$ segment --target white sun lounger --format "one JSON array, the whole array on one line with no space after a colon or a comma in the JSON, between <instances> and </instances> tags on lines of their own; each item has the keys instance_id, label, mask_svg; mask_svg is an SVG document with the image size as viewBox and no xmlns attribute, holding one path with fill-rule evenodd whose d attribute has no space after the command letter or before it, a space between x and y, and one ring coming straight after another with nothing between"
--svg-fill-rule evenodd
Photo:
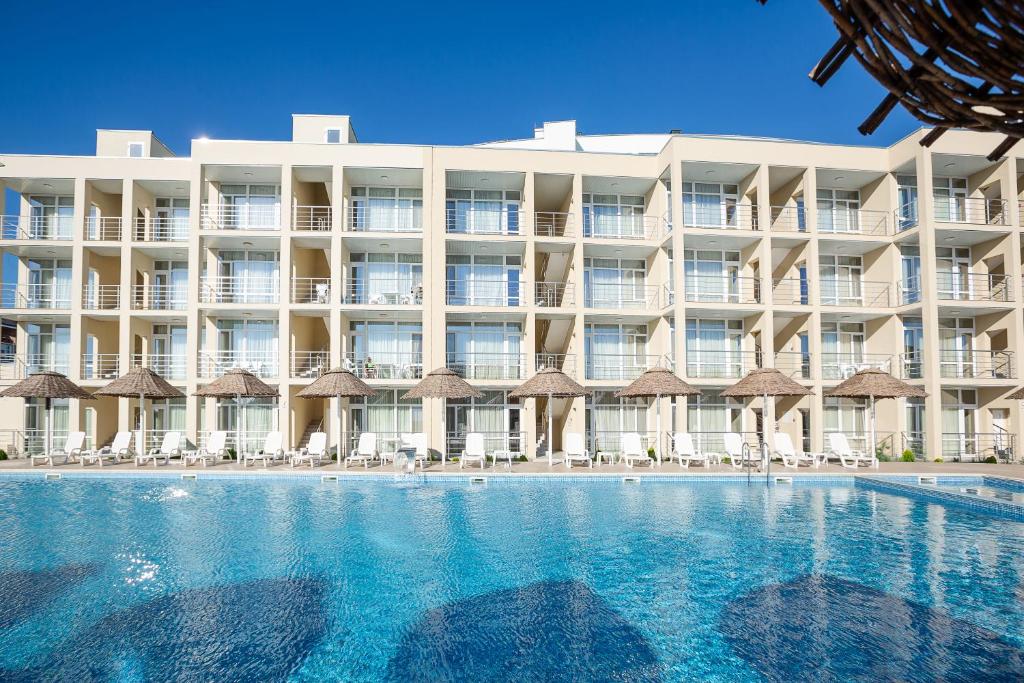
<instances>
[{"instance_id":1,"label":"white sun lounger","mask_svg":"<svg viewBox=\"0 0 1024 683\"><path fill-rule=\"evenodd\" d=\"M325 432L313 432L310 437L306 447L293 452L289 458L290 467L294 467L308 461L311 468L316 465L320 465L327 456L327 436Z\"/></svg>"},{"instance_id":2,"label":"white sun lounger","mask_svg":"<svg viewBox=\"0 0 1024 683\"><path fill-rule=\"evenodd\" d=\"M263 446L257 453L246 453L243 460L243 467L247 467L250 462L262 461L265 468L271 463L278 460L284 460L285 453L282 447L283 437L281 431L272 431L267 433Z\"/></svg>"},{"instance_id":3,"label":"white sun lounger","mask_svg":"<svg viewBox=\"0 0 1024 683\"><path fill-rule=\"evenodd\" d=\"M228 456L228 451L226 447L227 431L214 431L209 434L204 447L193 453L188 454L183 457L183 467L187 467L191 463L201 462L206 468L208 460L211 464L215 464L220 459Z\"/></svg>"},{"instance_id":4,"label":"white sun lounger","mask_svg":"<svg viewBox=\"0 0 1024 683\"><path fill-rule=\"evenodd\" d=\"M745 448L743 440L740 434L731 432L723 434L723 444L726 456L730 458L731 463L734 469L742 469L748 465L760 468L762 465L762 456L758 449L754 448Z\"/></svg>"},{"instance_id":5,"label":"white sun lounger","mask_svg":"<svg viewBox=\"0 0 1024 683\"><path fill-rule=\"evenodd\" d=\"M465 447L460 458L459 467L464 468L467 463L479 462L482 470L486 465L486 451L483 433L467 433Z\"/></svg>"},{"instance_id":6,"label":"white sun lounger","mask_svg":"<svg viewBox=\"0 0 1024 683\"><path fill-rule=\"evenodd\" d=\"M152 449L147 453L143 454L136 454L135 459L135 463L137 467L142 465L151 460L156 467L159 463L161 457L166 465L172 456L180 456L181 452L180 446L181 436L180 432L166 432L160 447Z\"/></svg>"},{"instance_id":7,"label":"white sun lounger","mask_svg":"<svg viewBox=\"0 0 1024 683\"><path fill-rule=\"evenodd\" d=\"M694 445L692 437L689 433L683 432L676 432L673 436L673 448L670 454L670 460L678 460L681 467L687 468L692 464L699 464L707 467L709 463L709 459L708 455L697 451Z\"/></svg>"},{"instance_id":8,"label":"white sun lounger","mask_svg":"<svg viewBox=\"0 0 1024 683\"><path fill-rule=\"evenodd\" d=\"M589 468L593 468L593 459L589 451L586 447L584 435L580 433L568 433L566 437L564 461L567 469L571 469L573 463L577 463L586 464Z\"/></svg>"},{"instance_id":9,"label":"white sun lounger","mask_svg":"<svg viewBox=\"0 0 1024 683\"><path fill-rule=\"evenodd\" d=\"M625 462L627 467L632 468L635 463L645 463L653 467L656 461L648 455L647 451L643 446L640 433L625 433L622 437L622 458Z\"/></svg>"},{"instance_id":10,"label":"white sun lounger","mask_svg":"<svg viewBox=\"0 0 1024 683\"><path fill-rule=\"evenodd\" d=\"M37 460L45 461L50 467L54 466L54 459L58 457L62 457L61 464L67 464L76 460L81 457L83 449L85 437L85 432L79 431L69 433L65 440L63 448L53 449L49 453L35 454L30 457L30 466L35 466Z\"/></svg>"},{"instance_id":11,"label":"white sun lounger","mask_svg":"<svg viewBox=\"0 0 1024 683\"><path fill-rule=\"evenodd\" d=\"M841 433L831 433L827 435L831 454L839 459L842 466L849 469L856 469L861 466L866 466L878 468L879 464L878 460L872 455L851 448L845 434Z\"/></svg>"},{"instance_id":12,"label":"white sun lounger","mask_svg":"<svg viewBox=\"0 0 1024 683\"><path fill-rule=\"evenodd\" d=\"M101 467L104 459L109 459L112 463L116 464L123 458L127 460L133 457L134 451L132 444L133 433L129 431L120 431L116 433L110 446L106 446L96 451L86 451L82 453L80 462L83 467L90 463L94 463Z\"/></svg>"},{"instance_id":13,"label":"white sun lounger","mask_svg":"<svg viewBox=\"0 0 1024 683\"><path fill-rule=\"evenodd\" d=\"M791 438L789 434L781 432L775 432L773 436L775 447L775 454L781 457L785 467L796 469L802 466L808 466L817 468L820 464L823 458L817 454L798 451L794 446Z\"/></svg>"},{"instance_id":14,"label":"white sun lounger","mask_svg":"<svg viewBox=\"0 0 1024 683\"><path fill-rule=\"evenodd\" d=\"M357 445L344 460L344 467L347 468L350 463L364 463L364 468L368 468L370 462L379 459L379 455L377 445L377 437L376 433L368 432L364 432L359 435L359 439Z\"/></svg>"}]
</instances>

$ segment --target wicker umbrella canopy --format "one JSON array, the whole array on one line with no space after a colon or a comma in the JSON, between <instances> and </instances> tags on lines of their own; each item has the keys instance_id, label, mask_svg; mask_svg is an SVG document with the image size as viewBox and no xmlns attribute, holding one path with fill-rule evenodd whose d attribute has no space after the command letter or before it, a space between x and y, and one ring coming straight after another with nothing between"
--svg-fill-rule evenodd
<instances>
[{"instance_id":1,"label":"wicker umbrella canopy","mask_svg":"<svg viewBox=\"0 0 1024 683\"><path fill-rule=\"evenodd\" d=\"M341 397L367 397L375 395L376 391L348 370L341 368L336 368L324 373L311 384L298 392L297 396L307 399L337 398L335 422L339 465L342 459L343 447L341 404Z\"/></svg>"},{"instance_id":2,"label":"wicker umbrella canopy","mask_svg":"<svg viewBox=\"0 0 1024 683\"><path fill-rule=\"evenodd\" d=\"M668 369L663 367L656 367L648 370L626 387L616 392L614 396L627 398L640 397L654 397L656 401L656 433L655 446L658 465L662 463L661 448L662 443L661 396L686 396L699 395L701 392L678 377Z\"/></svg>"},{"instance_id":3,"label":"wicker umbrella canopy","mask_svg":"<svg viewBox=\"0 0 1024 683\"><path fill-rule=\"evenodd\" d=\"M1011 400L1024 400L1024 387L1009 395L1007 398Z\"/></svg>"},{"instance_id":4,"label":"wicker umbrella canopy","mask_svg":"<svg viewBox=\"0 0 1024 683\"><path fill-rule=\"evenodd\" d=\"M556 368L548 367L542 369L522 385L508 394L512 398L536 398L547 397L548 421L547 447L549 467L553 465L552 453L553 449L553 399L585 396L590 393L580 385Z\"/></svg>"},{"instance_id":5,"label":"wicker umbrella canopy","mask_svg":"<svg viewBox=\"0 0 1024 683\"><path fill-rule=\"evenodd\" d=\"M403 399L430 398L458 399L465 398L477 398L483 395L475 389L453 371L446 367L442 367L431 372L416 385L402 396Z\"/></svg>"},{"instance_id":6,"label":"wicker umbrella canopy","mask_svg":"<svg viewBox=\"0 0 1024 683\"><path fill-rule=\"evenodd\" d=\"M236 397L279 397L278 391L265 383L247 370L237 368L229 370L223 375L204 387L197 390L194 395L198 396L223 398Z\"/></svg>"},{"instance_id":7,"label":"wicker umbrella canopy","mask_svg":"<svg viewBox=\"0 0 1024 683\"><path fill-rule=\"evenodd\" d=\"M165 379L148 368L137 367L132 369L124 375L96 391L94 395L100 396L133 397L152 399L179 398L185 396L182 392L168 383Z\"/></svg>"},{"instance_id":8,"label":"wicker umbrella canopy","mask_svg":"<svg viewBox=\"0 0 1024 683\"><path fill-rule=\"evenodd\" d=\"M773 368L761 368L752 370L734 385L722 391L720 396L738 398L744 398L762 396L798 396L809 395L813 392Z\"/></svg>"},{"instance_id":9,"label":"wicker umbrella canopy","mask_svg":"<svg viewBox=\"0 0 1024 683\"><path fill-rule=\"evenodd\" d=\"M92 394L77 386L61 373L50 371L45 371L34 374L1 392L0 396L8 397L56 399L73 398L88 400L93 398Z\"/></svg>"},{"instance_id":10,"label":"wicker umbrella canopy","mask_svg":"<svg viewBox=\"0 0 1024 683\"><path fill-rule=\"evenodd\" d=\"M922 388L908 384L877 368L872 368L859 371L834 388L825 392L825 396L844 398L891 398L924 397L927 395Z\"/></svg>"}]
</instances>

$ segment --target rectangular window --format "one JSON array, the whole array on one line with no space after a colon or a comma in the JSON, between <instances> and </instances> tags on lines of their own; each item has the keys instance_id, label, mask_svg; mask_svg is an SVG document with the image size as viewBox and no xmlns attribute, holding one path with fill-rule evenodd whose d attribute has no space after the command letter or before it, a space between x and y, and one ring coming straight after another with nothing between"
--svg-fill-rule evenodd
<instances>
[{"instance_id":1,"label":"rectangular window","mask_svg":"<svg viewBox=\"0 0 1024 683\"><path fill-rule=\"evenodd\" d=\"M140 158L144 156L144 144L141 142L129 142L127 148L127 157Z\"/></svg>"},{"instance_id":2,"label":"rectangular window","mask_svg":"<svg viewBox=\"0 0 1024 683\"><path fill-rule=\"evenodd\" d=\"M331 144L338 144L342 142L341 129L337 128L327 128L325 131L325 142Z\"/></svg>"}]
</instances>

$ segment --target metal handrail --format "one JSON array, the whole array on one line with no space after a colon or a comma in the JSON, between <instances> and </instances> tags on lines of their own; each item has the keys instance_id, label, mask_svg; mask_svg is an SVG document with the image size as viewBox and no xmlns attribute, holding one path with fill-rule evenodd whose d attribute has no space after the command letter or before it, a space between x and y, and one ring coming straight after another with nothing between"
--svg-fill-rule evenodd
<instances>
[{"instance_id":1,"label":"metal handrail","mask_svg":"<svg viewBox=\"0 0 1024 683\"><path fill-rule=\"evenodd\" d=\"M572 237L574 233L573 214L569 212L537 211L534 214L534 235L541 237Z\"/></svg>"},{"instance_id":2,"label":"metal handrail","mask_svg":"<svg viewBox=\"0 0 1024 683\"><path fill-rule=\"evenodd\" d=\"M200 223L202 230L252 230L256 231L265 230L279 230L281 226L281 209L280 204L266 205L219 205L203 204L201 208Z\"/></svg>"},{"instance_id":3,"label":"metal handrail","mask_svg":"<svg viewBox=\"0 0 1024 683\"><path fill-rule=\"evenodd\" d=\"M332 227L332 207L317 205L294 205L292 216L292 229L298 231L312 231L317 232L330 231Z\"/></svg>"},{"instance_id":4,"label":"metal handrail","mask_svg":"<svg viewBox=\"0 0 1024 683\"><path fill-rule=\"evenodd\" d=\"M292 282L291 302L298 304L327 304L331 302L330 290L331 278L295 277Z\"/></svg>"},{"instance_id":5,"label":"metal handrail","mask_svg":"<svg viewBox=\"0 0 1024 683\"><path fill-rule=\"evenodd\" d=\"M636 308L648 310L661 308L663 287L658 285L623 283L591 283L586 284L584 291L584 306L588 308L607 309L621 309Z\"/></svg>"},{"instance_id":6,"label":"metal handrail","mask_svg":"<svg viewBox=\"0 0 1024 683\"><path fill-rule=\"evenodd\" d=\"M200 283L200 302L206 303L256 304L261 303L278 303L280 299L280 278L272 276L204 276Z\"/></svg>"},{"instance_id":7,"label":"metal handrail","mask_svg":"<svg viewBox=\"0 0 1024 683\"><path fill-rule=\"evenodd\" d=\"M553 308L575 305L575 284L562 282L535 282L535 303L536 307Z\"/></svg>"},{"instance_id":8,"label":"metal handrail","mask_svg":"<svg viewBox=\"0 0 1024 683\"><path fill-rule=\"evenodd\" d=\"M744 303L757 304L761 303L761 279L757 277L742 276L725 273L718 275L698 275L690 273L684 277L685 291L685 300L689 302L712 303Z\"/></svg>"},{"instance_id":9,"label":"metal handrail","mask_svg":"<svg viewBox=\"0 0 1024 683\"><path fill-rule=\"evenodd\" d=\"M88 216L86 220L85 233L85 241L117 241L121 240L122 221L121 217Z\"/></svg>"}]
</instances>

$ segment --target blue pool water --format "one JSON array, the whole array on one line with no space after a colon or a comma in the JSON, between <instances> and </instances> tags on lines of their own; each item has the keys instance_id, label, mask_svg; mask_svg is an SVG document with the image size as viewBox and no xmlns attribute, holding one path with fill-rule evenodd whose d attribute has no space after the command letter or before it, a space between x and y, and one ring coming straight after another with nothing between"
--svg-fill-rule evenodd
<instances>
[{"instance_id":1,"label":"blue pool water","mask_svg":"<svg viewBox=\"0 0 1024 683\"><path fill-rule=\"evenodd\" d=\"M1022 680L1024 671L1024 524L844 483L767 487L742 483L492 481L488 486L448 483L99 479L0 479L0 680L122 680L569 681Z\"/></svg>"}]
</instances>

